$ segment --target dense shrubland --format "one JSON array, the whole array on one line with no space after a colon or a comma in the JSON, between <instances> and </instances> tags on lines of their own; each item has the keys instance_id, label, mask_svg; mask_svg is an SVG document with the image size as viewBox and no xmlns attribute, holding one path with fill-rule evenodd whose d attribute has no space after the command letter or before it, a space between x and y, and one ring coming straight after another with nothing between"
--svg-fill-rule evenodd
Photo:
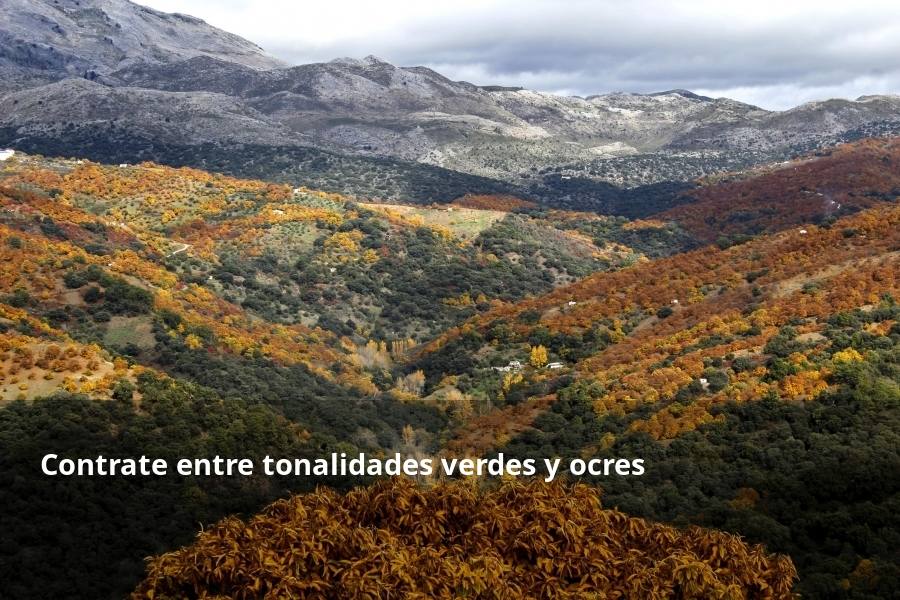
<instances>
[{"instance_id":1,"label":"dense shrubland","mask_svg":"<svg viewBox=\"0 0 900 600\"><path fill-rule=\"evenodd\" d=\"M133 384L124 382L116 386L111 400L101 401L64 393L30 403L17 400L0 411L0 503L0 525L4 532L0 553L0 570L5 598L121 598L142 573L144 557L188 542L199 523L210 523L232 513L253 511L290 490L313 489L313 482L275 478L211 477L44 477L39 470L42 456L50 451L65 457L137 457L144 455L168 459L215 456L260 457L266 454L313 457L335 443L305 431L265 405L242 399L237 391L223 396L203 387L145 374Z\"/></svg>"},{"instance_id":2,"label":"dense shrubland","mask_svg":"<svg viewBox=\"0 0 900 600\"><path fill-rule=\"evenodd\" d=\"M759 168L746 173L711 177L710 182L687 193L692 200L660 214L660 218L677 220L688 232L700 239L726 244L743 235L764 233L809 223L828 224L838 218L887 201L895 201L900 195L900 141L896 138L876 138L834 148L786 165Z\"/></svg>"},{"instance_id":3,"label":"dense shrubland","mask_svg":"<svg viewBox=\"0 0 900 600\"><path fill-rule=\"evenodd\" d=\"M588 449L599 457L643 456L649 467L643 478L606 478L593 480L604 489L606 502L631 514L682 524L692 523L736 532L775 551L791 555L800 573L799 592L814 598L889 598L900 585L897 550L900 532L900 380L900 306L889 302L872 310L840 312L827 319L822 340L804 368L822 371L825 387L812 399L796 401L776 391L795 375L780 365L781 356L799 346L793 332L784 331L767 347L773 354L761 359L772 387L761 400L739 403L733 401L714 407L712 421L664 443L632 425L656 408L651 406L628 415L598 415L592 407L604 388L598 384L581 383L565 388L548 411L533 419L532 427L500 448L509 456L572 456ZM661 406L673 407L710 392L688 386ZM730 379L747 367L721 356L712 360Z\"/></svg>"},{"instance_id":4,"label":"dense shrubland","mask_svg":"<svg viewBox=\"0 0 900 600\"><path fill-rule=\"evenodd\" d=\"M881 598L897 587L897 374L900 214L894 205L894 145L870 141L792 166L703 182L701 187L640 189L628 193L644 207L637 213L612 192L598 195L589 208L640 216L687 201L667 214L637 219L550 209L506 195L472 195L447 205L443 196L413 206L365 203L338 194L144 163L122 167L18 155L0 166L0 435L5 531L16 532L0 549L0 565L12 597L119 597L138 580L140 558L186 544L191 532L234 512L249 514L280 495L309 489L310 482L291 480L35 480L34 463L42 445L71 455L156 453L281 453L305 456L336 450L484 456L498 451L523 456L641 456L649 467L643 478L597 480L609 505L656 520L721 528L791 555L801 574L799 589L812 598ZM156 585L183 585L182 554L159 558ZM838 212L805 201L814 179L846 201ZM549 572L524 566L500 547L484 548L497 563L514 565L538 587ZM499 497L453 485L438 487L433 497L491 503ZM635 567L634 575L667 590L677 574ZM386 490L410 499L424 493L402 487L359 490L345 498L373 497ZM569 202L588 202L590 189L559 178ZM563 492L507 486L505 500ZM736 593L718 573L705 583ZM323 491L315 500L334 504L347 501ZM322 577L331 585L349 585L350 579ZM695 553L699 578L708 558ZM404 558L425 560L401 544ZM253 526L231 520L235 533ZM697 238L717 243L698 249Z\"/></svg>"}]
</instances>

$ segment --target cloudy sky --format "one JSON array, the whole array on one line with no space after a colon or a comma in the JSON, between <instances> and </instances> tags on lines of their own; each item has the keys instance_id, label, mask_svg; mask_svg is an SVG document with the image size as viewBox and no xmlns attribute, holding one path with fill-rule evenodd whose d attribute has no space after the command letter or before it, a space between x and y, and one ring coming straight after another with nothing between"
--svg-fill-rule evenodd
<instances>
[{"instance_id":1,"label":"cloudy sky","mask_svg":"<svg viewBox=\"0 0 900 600\"><path fill-rule=\"evenodd\" d=\"M545 91L582 95L614 91L650 92L681 87L712 96L727 96L769 108L786 108L805 101L830 97L855 98L863 94L900 93L900 3L896 0L776 0L731 1L611 0L319 0L137 0L162 11L189 13L258 43L270 53L293 64L322 61L342 56L361 57L372 54L402 66L427 65L454 79L481 84L517 85Z\"/></svg>"}]
</instances>

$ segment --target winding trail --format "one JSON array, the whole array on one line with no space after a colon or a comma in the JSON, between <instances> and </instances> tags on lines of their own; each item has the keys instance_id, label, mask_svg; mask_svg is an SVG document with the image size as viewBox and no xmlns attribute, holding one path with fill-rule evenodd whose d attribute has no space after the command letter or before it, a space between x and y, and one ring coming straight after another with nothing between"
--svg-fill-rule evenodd
<instances>
[{"instance_id":1,"label":"winding trail","mask_svg":"<svg viewBox=\"0 0 900 600\"><path fill-rule=\"evenodd\" d=\"M192 246L189 244L183 243L183 247L176 250L168 254L168 257L171 257L183 252Z\"/></svg>"}]
</instances>

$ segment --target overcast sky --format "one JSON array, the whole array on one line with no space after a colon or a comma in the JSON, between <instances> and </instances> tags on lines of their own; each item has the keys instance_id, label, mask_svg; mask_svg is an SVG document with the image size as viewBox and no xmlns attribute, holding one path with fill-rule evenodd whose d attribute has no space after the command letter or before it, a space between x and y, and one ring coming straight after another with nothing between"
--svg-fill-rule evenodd
<instances>
[{"instance_id":1,"label":"overcast sky","mask_svg":"<svg viewBox=\"0 0 900 600\"><path fill-rule=\"evenodd\" d=\"M164 11L187 13L254 41L270 53L292 64L323 61L342 56L361 57L373 54L400 66L427 65L451 78L479 84L517 85L544 91L582 95L616 91L651 92L681 87L710 96L727 96L768 108L787 108L808 100L900 92L900 0L776 0L735 1L611 0L317 0L137 0L141 3Z\"/></svg>"}]
</instances>

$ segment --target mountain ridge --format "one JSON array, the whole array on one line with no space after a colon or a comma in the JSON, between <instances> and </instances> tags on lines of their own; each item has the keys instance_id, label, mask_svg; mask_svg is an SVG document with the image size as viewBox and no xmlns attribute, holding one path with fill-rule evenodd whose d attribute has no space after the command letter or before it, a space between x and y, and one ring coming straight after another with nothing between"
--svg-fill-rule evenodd
<instances>
[{"instance_id":1,"label":"mountain ridge","mask_svg":"<svg viewBox=\"0 0 900 600\"><path fill-rule=\"evenodd\" d=\"M120 66L136 62L166 62L198 55L216 56L258 68L272 68L285 64L266 54L261 48L234 34L215 28L198 18L178 13L166 13L125 0L5 0L4 17L0 21L0 64L7 74L19 71L20 78L57 79L72 75L100 79Z\"/></svg>"},{"instance_id":2,"label":"mountain ridge","mask_svg":"<svg viewBox=\"0 0 900 600\"><path fill-rule=\"evenodd\" d=\"M305 147L339 153L351 160L371 158L405 161L399 172L424 164L524 188L559 187L552 178L578 179L586 188L560 190L550 196L590 197L597 182L630 187L673 180L684 181L716 172L776 161L851 138L900 133L900 97L885 95L807 103L786 111L771 111L726 98L709 98L681 88L646 94L616 92L579 97L501 86L483 86L452 80L426 66L398 67L373 55L291 66L269 56L254 44L187 16L162 13L122 0L67 1L58 6L43 0L13 0L0 25L0 67L7 76L0 97L4 107L0 128L13 133L0 140L4 144L38 139L48 131L56 131L57 149L70 141L65 128L114 122L130 136L184 146L204 142L225 145L237 141L271 148ZM109 90L118 90L117 110L71 116L68 104L104 106ZM99 87L73 86L71 98L59 94L52 83L72 77L94 80ZM201 131L183 127L184 114L202 114L210 125ZM21 105L22 93L40 103L41 111L30 111ZM74 136L70 154L83 151ZM475 187L462 193L492 192Z\"/></svg>"}]
</instances>

